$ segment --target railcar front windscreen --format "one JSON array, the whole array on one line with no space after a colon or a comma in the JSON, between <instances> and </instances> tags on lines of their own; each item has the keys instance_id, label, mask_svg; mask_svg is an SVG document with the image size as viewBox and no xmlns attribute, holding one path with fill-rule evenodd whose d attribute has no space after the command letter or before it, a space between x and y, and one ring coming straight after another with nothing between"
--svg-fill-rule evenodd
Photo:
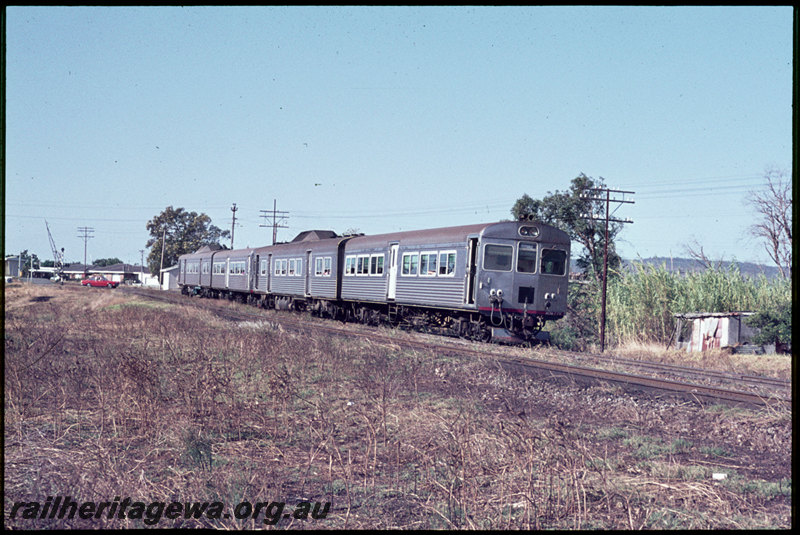
<instances>
[{"instance_id":1,"label":"railcar front windscreen","mask_svg":"<svg viewBox=\"0 0 800 535\"><path fill-rule=\"evenodd\" d=\"M517 271L521 273L533 273L535 272L537 257L537 244L520 242L518 246Z\"/></svg>"},{"instance_id":2,"label":"railcar front windscreen","mask_svg":"<svg viewBox=\"0 0 800 535\"><path fill-rule=\"evenodd\" d=\"M566 273L566 251L558 250L542 249L540 273L544 274L563 275Z\"/></svg>"},{"instance_id":3,"label":"railcar front windscreen","mask_svg":"<svg viewBox=\"0 0 800 535\"><path fill-rule=\"evenodd\" d=\"M512 262L513 252L512 246L490 244L486 244L484 252L484 260L483 267L485 270L504 271L510 271Z\"/></svg>"}]
</instances>

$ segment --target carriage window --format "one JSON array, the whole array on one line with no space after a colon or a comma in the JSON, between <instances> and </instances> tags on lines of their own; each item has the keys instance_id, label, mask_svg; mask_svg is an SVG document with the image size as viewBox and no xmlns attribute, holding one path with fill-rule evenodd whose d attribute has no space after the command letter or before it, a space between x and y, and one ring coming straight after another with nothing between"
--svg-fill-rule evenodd
<instances>
[{"instance_id":1,"label":"carriage window","mask_svg":"<svg viewBox=\"0 0 800 535\"><path fill-rule=\"evenodd\" d=\"M245 274L245 262L239 261L235 262L230 262L229 269L229 273L235 275Z\"/></svg>"},{"instance_id":2,"label":"carriage window","mask_svg":"<svg viewBox=\"0 0 800 535\"><path fill-rule=\"evenodd\" d=\"M438 274L441 276L453 276L455 272L456 254L455 252L439 252L439 270Z\"/></svg>"},{"instance_id":3,"label":"carriage window","mask_svg":"<svg viewBox=\"0 0 800 535\"><path fill-rule=\"evenodd\" d=\"M357 258L357 266L356 275L365 275L369 274L369 261L370 259L368 255L359 255Z\"/></svg>"},{"instance_id":4,"label":"carriage window","mask_svg":"<svg viewBox=\"0 0 800 535\"><path fill-rule=\"evenodd\" d=\"M418 271L419 259L419 255L416 253L404 253L402 259L402 275L417 275Z\"/></svg>"},{"instance_id":5,"label":"carriage window","mask_svg":"<svg viewBox=\"0 0 800 535\"><path fill-rule=\"evenodd\" d=\"M419 272L421 276L435 276L437 272L437 253L424 253L420 255L420 268Z\"/></svg>"},{"instance_id":6,"label":"carriage window","mask_svg":"<svg viewBox=\"0 0 800 535\"><path fill-rule=\"evenodd\" d=\"M511 246L487 244L484 251L483 268L487 270L502 271L510 271L512 262L513 249Z\"/></svg>"},{"instance_id":7,"label":"carriage window","mask_svg":"<svg viewBox=\"0 0 800 535\"><path fill-rule=\"evenodd\" d=\"M517 271L521 273L534 273L535 271L537 256L537 245L535 244L520 242L518 246Z\"/></svg>"},{"instance_id":8,"label":"carriage window","mask_svg":"<svg viewBox=\"0 0 800 535\"><path fill-rule=\"evenodd\" d=\"M561 250L555 250L543 249L541 256L541 265L540 272L543 274L547 274L564 275L566 272L566 252Z\"/></svg>"},{"instance_id":9,"label":"carriage window","mask_svg":"<svg viewBox=\"0 0 800 535\"><path fill-rule=\"evenodd\" d=\"M372 255L370 259L370 275L383 275L384 259L384 255L382 254L380 255Z\"/></svg>"},{"instance_id":10,"label":"carriage window","mask_svg":"<svg viewBox=\"0 0 800 535\"><path fill-rule=\"evenodd\" d=\"M331 257L317 257L315 260L315 276L323 276L327 277L331 275Z\"/></svg>"},{"instance_id":11,"label":"carriage window","mask_svg":"<svg viewBox=\"0 0 800 535\"><path fill-rule=\"evenodd\" d=\"M266 276L267 274L267 260L261 260L260 263L260 272L261 276Z\"/></svg>"}]
</instances>

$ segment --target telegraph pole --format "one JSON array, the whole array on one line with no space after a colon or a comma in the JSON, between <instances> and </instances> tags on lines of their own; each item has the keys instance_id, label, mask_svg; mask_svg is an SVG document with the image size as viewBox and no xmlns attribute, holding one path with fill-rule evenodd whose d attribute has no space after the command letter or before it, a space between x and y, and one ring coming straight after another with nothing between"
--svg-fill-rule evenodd
<instances>
[{"instance_id":1,"label":"telegraph pole","mask_svg":"<svg viewBox=\"0 0 800 535\"><path fill-rule=\"evenodd\" d=\"M619 190L613 190L606 188L589 188L588 191L592 192L591 196L588 194L582 194L582 198L593 201L605 202L605 217L598 217L593 214L588 214L584 217L591 220L604 221L605 229L603 269L602 286L601 321L600 326L601 352L604 352L605 344L606 306L608 259L609 227L609 222L624 223L633 223L633 221L628 219L623 220L610 218L610 203L629 204L634 204L634 201L624 199L625 194L633 194L636 192ZM622 199L611 199L611 193L622 195Z\"/></svg>"},{"instance_id":2,"label":"telegraph pole","mask_svg":"<svg viewBox=\"0 0 800 535\"><path fill-rule=\"evenodd\" d=\"M162 234L162 248L160 264L159 275L159 286L163 286L163 268L165 249L166 223Z\"/></svg>"},{"instance_id":3,"label":"telegraph pole","mask_svg":"<svg viewBox=\"0 0 800 535\"><path fill-rule=\"evenodd\" d=\"M144 250L140 250L141 257L140 270L140 281L143 285L143 256Z\"/></svg>"},{"instance_id":4,"label":"telegraph pole","mask_svg":"<svg viewBox=\"0 0 800 535\"><path fill-rule=\"evenodd\" d=\"M88 239L93 238L90 234L94 232L94 229L90 227L78 227L78 232L83 233L77 237L84 239L84 278L88 277L87 256L87 247Z\"/></svg>"},{"instance_id":5,"label":"telegraph pole","mask_svg":"<svg viewBox=\"0 0 800 535\"><path fill-rule=\"evenodd\" d=\"M235 214L237 210L236 203L233 203L231 210L233 214L232 218L231 237L231 249L235 248L234 247L234 232L236 219L236 215Z\"/></svg>"},{"instance_id":6,"label":"telegraph pole","mask_svg":"<svg viewBox=\"0 0 800 535\"><path fill-rule=\"evenodd\" d=\"M288 211L277 211L276 206L277 206L275 198L272 212L272 225L260 225L260 227L265 227L272 226L273 232L272 244L275 245L277 238L277 228L288 228L287 226L282 224L288 216ZM261 210L262 216L266 219L270 211L266 210Z\"/></svg>"}]
</instances>

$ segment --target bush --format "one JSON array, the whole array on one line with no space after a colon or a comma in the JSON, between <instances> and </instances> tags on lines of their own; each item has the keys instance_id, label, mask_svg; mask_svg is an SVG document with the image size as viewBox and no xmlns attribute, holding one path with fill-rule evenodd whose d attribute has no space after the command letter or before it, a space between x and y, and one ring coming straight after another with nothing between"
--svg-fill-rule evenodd
<instances>
[{"instance_id":1,"label":"bush","mask_svg":"<svg viewBox=\"0 0 800 535\"><path fill-rule=\"evenodd\" d=\"M759 333L753 337L753 342L760 345L776 343L776 349L782 346L791 346L791 336L792 322L790 305L786 303L782 303L760 311L747 319L746 322L749 326L760 329Z\"/></svg>"}]
</instances>

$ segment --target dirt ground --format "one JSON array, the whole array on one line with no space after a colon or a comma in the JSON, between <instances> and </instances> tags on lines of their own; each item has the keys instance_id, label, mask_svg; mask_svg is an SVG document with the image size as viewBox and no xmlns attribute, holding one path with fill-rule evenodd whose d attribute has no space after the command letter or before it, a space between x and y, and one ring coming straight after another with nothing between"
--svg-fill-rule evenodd
<instances>
[{"instance_id":1,"label":"dirt ground","mask_svg":"<svg viewBox=\"0 0 800 535\"><path fill-rule=\"evenodd\" d=\"M789 409L746 410L625 393L610 385L585 388L542 381L501 369L493 361L457 358L323 336L291 334L268 324L229 324L190 307L151 305L109 289L74 291L13 285L5 289L5 354L4 521L10 528L142 527L142 521L99 518L79 521L37 520L10 516L14 505L61 494L94 499L131 496L146 500L218 500L228 505L260 499L306 500L332 503L328 517L316 521L283 519L276 526L289 528L422 529L731 529L786 528L791 526L792 417ZM202 518L159 521L158 527L264 528L264 523Z\"/></svg>"}]
</instances>

